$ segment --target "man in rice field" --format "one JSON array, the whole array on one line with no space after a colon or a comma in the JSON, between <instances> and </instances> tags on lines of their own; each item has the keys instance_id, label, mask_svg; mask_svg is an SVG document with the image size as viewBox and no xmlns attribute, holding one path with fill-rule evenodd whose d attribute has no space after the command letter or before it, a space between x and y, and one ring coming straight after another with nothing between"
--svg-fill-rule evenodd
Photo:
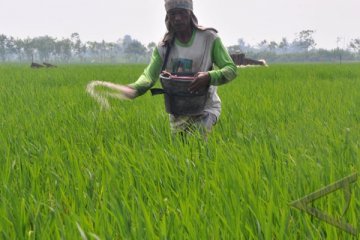
<instances>
[{"instance_id":1,"label":"man in rice field","mask_svg":"<svg viewBox=\"0 0 360 240\"><path fill-rule=\"evenodd\" d=\"M193 12L193 5L192 0L165 0L166 17L165 22L168 31L167 31L162 40L154 50L149 64L137 81L129 85L123 90L124 95L131 99L142 95L153 86L158 79L160 73L166 73L177 74L181 72L189 73L193 73L194 79L188 89L190 93L195 93L205 88L207 89L207 96L205 105L199 114L193 115L182 115L170 114L170 123L172 132L191 132L195 129L199 129L201 133L206 135L217 121L221 111L221 102L217 92L217 86L230 82L236 77L236 67L227 50L224 46L215 29L202 27L198 25L198 21Z\"/></svg>"}]
</instances>

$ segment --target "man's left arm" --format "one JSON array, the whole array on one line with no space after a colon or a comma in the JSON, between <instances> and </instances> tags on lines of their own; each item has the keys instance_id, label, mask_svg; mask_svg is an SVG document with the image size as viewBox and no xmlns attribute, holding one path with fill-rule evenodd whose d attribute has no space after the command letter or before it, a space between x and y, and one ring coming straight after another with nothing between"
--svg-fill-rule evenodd
<instances>
[{"instance_id":1,"label":"man's left arm","mask_svg":"<svg viewBox=\"0 0 360 240\"><path fill-rule=\"evenodd\" d=\"M216 38L214 42L212 50L212 57L214 64L219 68L217 69L211 70L209 71L210 79L210 84L213 85L221 85L226 83L234 79L237 75L237 68L229 54L227 50L223 44L220 38Z\"/></svg>"}]
</instances>

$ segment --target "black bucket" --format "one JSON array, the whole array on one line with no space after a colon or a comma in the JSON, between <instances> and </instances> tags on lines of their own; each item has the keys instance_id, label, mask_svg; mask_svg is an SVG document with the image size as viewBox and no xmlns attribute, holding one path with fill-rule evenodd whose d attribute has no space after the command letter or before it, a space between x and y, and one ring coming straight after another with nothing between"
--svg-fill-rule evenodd
<instances>
[{"instance_id":1,"label":"black bucket","mask_svg":"<svg viewBox=\"0 0 360 240\"><path fill-rule=\"evenodd\" d=\"M163 89L151 89L152 95L164 93L164 96L166 112L175 115L197 115L202 113L205 107L206 102L208 94L208 87L200 90L195 93L190 93L188 89L194 78L193 76L185 75L186 76L174 75L166 76L162 74L160 76L160 81Z\"/></svg>"}]
</instances>

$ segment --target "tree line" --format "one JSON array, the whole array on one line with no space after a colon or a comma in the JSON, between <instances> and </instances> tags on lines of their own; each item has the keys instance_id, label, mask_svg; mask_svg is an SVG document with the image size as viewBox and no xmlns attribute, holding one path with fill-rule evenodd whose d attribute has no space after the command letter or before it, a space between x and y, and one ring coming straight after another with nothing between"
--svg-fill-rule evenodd
<instances>
[{"instance_id":1,"label":"tree line","mask_svg":"<svg viewBox=\"0 0 360 240\"><path fill-rule=\"evenodd\" d=\"M138 40L134 39L129 35L126 35L115 42L95 41L82 42L78 33L72 33L69 38L57 39L47 35L33 38L20 39L0 34L0 62L17 62L24 63L36 61L44 62L67 63L144 63L149 61L152 52L156 45L153 41L146 46ZM258 59L264 59L268 62L290 62L313 61L360 61L360 38L353 39L344 47L339 46L331 50L316 48L316 43L313 37L315 30L302 30L292 42L285 37L279 42L264 40L254 45L249 44L240 38L237 44L228 47L229 53L245 53L247 57ZM338 44L342 41L339 37Z\"/></svg>"},{"instance_id":2,"label":"tree line","mask_svg":"<svg viewBox=\"0 0 360 240\"><path fill-rule=\"evenodd\" d=\"M20 39L2 34L0 36L0 61L5 62L21 62L19 63L37 61L44 62L67 63L73 62L84 63L94 62L99 63L111 62L124 63L141 63L147 61L151 55L153 48L157 45L154 43L150 43L145 47L142 43L128 35L126 35L115 42L107 42L103 41L99 42L95 41L82 42L78 33L72 33L70 38L57 39L47 35L33 38Z\"/></svg>"},{"instance_id":3,"label":"tree line","mask_svg":"<svg viewBox=\"0 0 360 240\"><path fill-rule=\"evenodd\" d=\"M264 59L268 62L302 62L306 61L309 62L313 61L326 62L360 61L360 38L356 38L347 43L342 42L341 37L337 38L337 47L333 49L328 49L316 48L317 43L314 39L313 35L316 31L312 30L304 30L296 34L297 36L293 41L289 41L285 36L280 42L264 40L254 45L247 43L241 38L238 40L238 44L234 45L228 47L230 53L234 53L238 52L245 53L247 57L257 59Z\"/></svg>"}]
</instances>

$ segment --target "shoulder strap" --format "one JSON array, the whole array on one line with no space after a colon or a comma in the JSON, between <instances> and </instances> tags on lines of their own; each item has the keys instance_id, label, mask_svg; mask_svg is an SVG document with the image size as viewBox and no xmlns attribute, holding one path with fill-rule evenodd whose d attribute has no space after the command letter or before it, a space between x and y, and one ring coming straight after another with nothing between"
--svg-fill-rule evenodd
<instances>
[{"instance_id":1,"label":"shoulder strap","mask_svg":"<svg viewBox=\"0 0 360 240\"><path fill-rule=\"evenodd\" d=\"M161 71L164 71L166 68L169 55L170 51L175 39L175 37L173 37L170 42L168 42L166 51L164 61L162 66Z\"/></svg>"},{"instance_id":2,"label":"shoulder strap","mask_svg":"<svg viewBox=\"0 0 360 240\"><path fill-rule=\"evenodd\" d=\"M166 68L167 63L170 51L173 43L174 43L175 37L173 37L170 42L167 43L166 49L165 56L163 64L161 68L161 72L165 70ZM153 88L151 89L150 90L152 95L164 94L166 90L157 88Z\"/></svg>"}]
</instances>

